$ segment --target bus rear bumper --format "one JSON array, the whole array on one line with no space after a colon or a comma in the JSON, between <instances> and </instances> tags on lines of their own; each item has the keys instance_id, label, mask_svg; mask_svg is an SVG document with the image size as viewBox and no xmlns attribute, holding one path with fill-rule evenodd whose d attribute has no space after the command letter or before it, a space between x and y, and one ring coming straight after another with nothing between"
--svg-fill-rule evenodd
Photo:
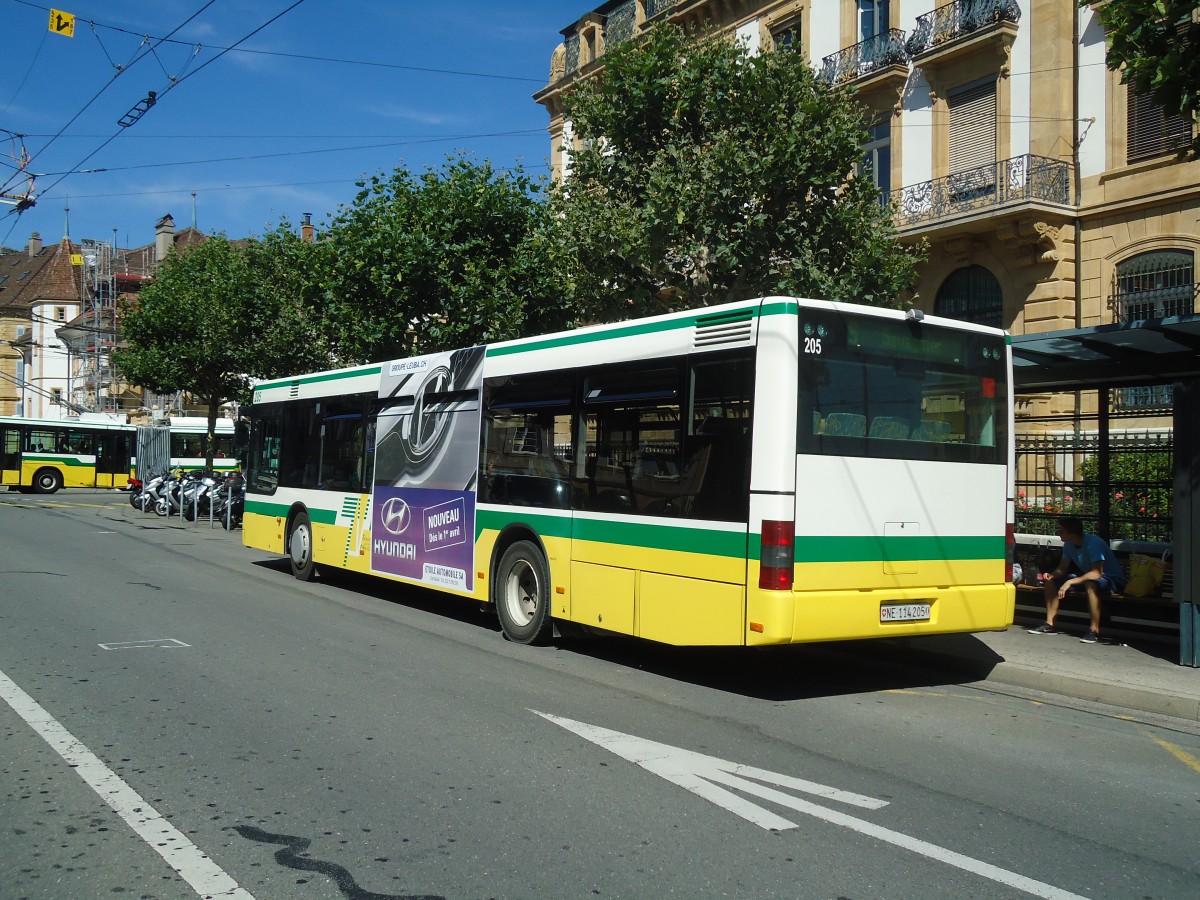
<instances>
[{"instance_id":1,"label":"bus rear bumper","mask_svg":"<svg viewBox=\"0 0 1200 900\"><path fill-rule=\"evenodd\" d=\"M1011 584L997 584L948 587L813 592L776 592L752 591L748 606L747 645L758 645L988 631L1007 628L1013 621L1015 590Z\"/></svg>"}]
</instances>

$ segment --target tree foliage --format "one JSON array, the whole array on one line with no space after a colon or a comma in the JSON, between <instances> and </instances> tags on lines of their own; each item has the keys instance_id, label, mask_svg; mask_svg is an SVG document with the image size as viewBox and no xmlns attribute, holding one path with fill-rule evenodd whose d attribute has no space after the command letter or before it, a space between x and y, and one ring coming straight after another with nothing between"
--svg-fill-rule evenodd
<instances>
[{"instance_id":1,"label":"tree foliage","mask_svg":"<svg viewBox=\"0 0 1200 900\"><path fill-rule=\"evenodd\" d=\"M119 371L132 382L160 393L187 392L208 411L209 433L207 466L211 468L215 423L221 402L246 398L253 378L275 377L329 365L326 345L295 294L298 276L290 269L289 253L301 253L281 228L259 244L235 245L222 236L212 237L182 253L172 252L154 280L122 308L121 329L126 346L114 352L113 359Z\"/></svg>"},{"instance_id":2,"label":"tree foliage","mask_svg":"<svg viewBox=\"0 0 1200 900\"><path fill-rule=\"evenodd\" d=\"M318 245L319 263L310 298L322 307L339 360L344 364L380 360L520 336L526 320L561 321L563 298L549 263L553 245L545 240L546 205L539 200L541 185L519 169L502 173L486 163L450 158L442 168L415 175L399 166L388 176L378 174L363 182L353 204L338 211Z\"/></svg>"},{"instance_id":3,"label":"tree foliage","mask_svg":"<svg viewBox=\"0 0 1200 900\"><path fill-rule=\"evenodd\" d=\"M786 52L751 55L742 44L711 33L689 35L670 25L659 25L643 38L606 53L604 71L574 87L565 99L565 113L583 147L570 153L570 170L555 204L562 221L562 236L574 258L578 307L582 318L613 319L772 294L793 294L877 305L895 305L914 281L916 257L897 243L891 219L870 179L849 177L867 139L865 113L846 92L822 84L801 54Z\"/></svg>"},{"instance_id":4,"label":"tree foliage","mask_svg":"<svg viewBox=\"0 0 1200 900\"><path fill-rule=\"evenodd\" d=\"M1197 14L1200 9L1200 0L1112 0L1106 3L1082 0L1081 5L1093 7L1106 32L1108 68L1122 71L1122 79L1141 93L1149 93L1169 114L1180 114L1193 123L1200 119L1200 23ZM1200 134L1192 142L1192 152L1200 152Z\"/></svg>"}]
</instances>

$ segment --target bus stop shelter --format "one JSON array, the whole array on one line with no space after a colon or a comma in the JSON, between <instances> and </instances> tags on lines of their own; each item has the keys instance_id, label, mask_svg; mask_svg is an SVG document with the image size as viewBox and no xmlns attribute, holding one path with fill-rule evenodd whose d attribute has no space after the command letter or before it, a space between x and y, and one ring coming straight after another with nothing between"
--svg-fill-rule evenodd
<instances>
[{"instance_id":1,"label":"bus stop shelter","mask_svg":"<svg viewBox=\"0 0 1200 900\"><path fill-rule=\"evenodd\" d=\"M1200 323L1200 315L1189 315L1011 337L1016 391L1017 395L1060 391L1095 390L1099 391L1100 469L1102 483L1107 483L1108 395L1112 388L1173 384L1174 475L1173 480L1173 561L1180 619L1180 664L1200 667L1200 559L1197 554L1200 537Z\"/></svg>"}]
</instances>

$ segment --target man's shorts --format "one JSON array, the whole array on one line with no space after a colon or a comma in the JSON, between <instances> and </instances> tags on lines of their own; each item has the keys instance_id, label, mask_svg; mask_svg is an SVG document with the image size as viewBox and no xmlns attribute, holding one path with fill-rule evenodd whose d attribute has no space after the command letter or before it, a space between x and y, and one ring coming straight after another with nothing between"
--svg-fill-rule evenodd
<instances>
[{"instance_id":1,"label":"man's shorts","mask_svg":"<svg viewBox=\"0 0 1200 900\"><path fill-rule=\"evenodd\" d=\"M1107 597L1114 593L1119 593L1125 585L1119 585L1107 575L1103 575L1094 582L1100 597ZM1047 580L1059 587L1072 578L1078 577L1078 572L1054 578L1048 576ZM1086 594L1086 585L1077 583L1069 589L1068 594L1080 593Z\"/></svg>"}]
</instances>

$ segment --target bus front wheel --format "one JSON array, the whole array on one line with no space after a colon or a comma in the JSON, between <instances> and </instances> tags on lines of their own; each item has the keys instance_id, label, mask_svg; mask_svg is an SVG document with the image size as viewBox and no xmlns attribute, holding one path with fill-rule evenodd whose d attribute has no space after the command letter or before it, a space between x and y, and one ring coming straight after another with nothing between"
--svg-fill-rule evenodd
<instances>
[{"instance_id":1,"label":"bus front wheel","mask_svg":"<svg viewBox=\"0 0 1200 900\"><path fill-rule=\"evenodd\" d=\"M501 557L495 580L495 600L497 612L504 635L511 641L524 644L544 643L549 638L552 628L550 586L550 576L546 561L540 549L530 541L518 541L509 547Z\"/></svg>"},{"instance_id":2,"label":"bus front wheel","mask_svg":"<svg viewBox=\"0 0 1200 900\"><path fill-rule=\"evenodd\" d=\"M298 580L307 581L312 579L315 569L312 553L313 549L313 533L310 519L306 513L300 512L294 518L292 524L288 542L289 561L292 573Z\"/></svg>"},{"instance_id":3,"label":"bus front wheel","mask_svg":"<svg viewBox=\"0 0 1200 900\"><path fill-rule=\"evenodd\" d=\"M32 486L35 493L42 494L52 494L59 490L62 486L62 476L56 469L46 469L38 470L33 479Z\"/></svg>"}]
</instances>

